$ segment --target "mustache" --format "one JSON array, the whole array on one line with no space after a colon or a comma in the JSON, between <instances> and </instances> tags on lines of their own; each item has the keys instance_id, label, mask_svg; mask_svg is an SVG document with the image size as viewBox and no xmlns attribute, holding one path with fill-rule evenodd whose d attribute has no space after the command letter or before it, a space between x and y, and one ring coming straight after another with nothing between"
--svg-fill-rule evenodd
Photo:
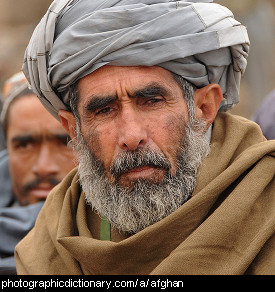
<instances>
[{"instance_id":1,"label":"mustache","mask_svg":"<svg viewBox=\"0 0 275 292\"><path fill-rule=\"evenodd\" d=\"M119 178L123 174L132 169L147 166L151 166L169 171L171 166L169 160L161 153L156 152L148 148L141 149L143 148L132 151L128 151L121 153L115 158L110 167L110 172L114 177Z\"/></svg>"},{"instance_id":2,"label":"mustache","mask_svg":"<svg viewBox=\"0 0 275 292\"><path fill-rule=\"evenodd\" d=\"M40 178L38 178L32 181L27 183L23 186L23 190L25 193L37 187L42 183L45 183L51 186L52 187L56 186L59 182L60 184L60 180L59 180L53 177L45 178L38 177Z\"/></svg>"}]
</instances>

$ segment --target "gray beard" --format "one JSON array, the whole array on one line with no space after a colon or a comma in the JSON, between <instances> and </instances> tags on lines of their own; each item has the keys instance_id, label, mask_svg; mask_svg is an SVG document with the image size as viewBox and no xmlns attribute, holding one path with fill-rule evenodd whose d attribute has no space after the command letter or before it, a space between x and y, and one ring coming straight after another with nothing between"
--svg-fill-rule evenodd
<instances>
[{"instance_id":1,"label":"gray beard","mask_svg":"<svg viewBox=\"0 0 275 292\"><path fill-rule=\"evenodd\" d=\"M80 132L79 126L77 132L77 141L74 141L74 147L78 151L79 159L79 165L78 169L80 182L85 195L86 202L97 212L108 219L112 226L123 232L136 233L166 217L176 210L191 197L196 184L197 170L204 158L208 155L210 147L209 142L202 130L204 127L204 122L193 122L193 125L187 124L184 129L182 137L182 145L177 152L177 170L175 175L171 175L169 171L170 163L162 153L157 153L147 148L136 151L126 152L116 157L110 169L111 174L115 177L115 181L111 183L108 178L102 162L97 159ZM165 174L164 179L160 182L143 179L137 179L129 186L122 186L119 182L120 175L134 167L141 167L149 164L165 170Z\"/></svg>"}]
</instances>

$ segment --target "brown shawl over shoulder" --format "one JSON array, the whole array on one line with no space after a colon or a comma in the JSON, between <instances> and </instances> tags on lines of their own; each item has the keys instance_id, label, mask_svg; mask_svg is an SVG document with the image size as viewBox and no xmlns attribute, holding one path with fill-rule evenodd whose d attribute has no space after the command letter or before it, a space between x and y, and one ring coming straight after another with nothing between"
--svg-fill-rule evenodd
<instances>
[{"instance_id":1,"label":"brown shawl over shoulder","mask_svg":"<svg viewBox=\"0 0 275 292\"><path fill-rule=\"evenodd\" d=\"M274 179L275 167L275 141L266 141L257 125L243 118L224 113L218 115L214 124L211 143L211 152L200 168L196 188L192 198L176 211L157 223L130 237L126 237L119 241L100 241L93 236L98 226L91 224L90 217L92 210L86 204L78 182L77 170L73 170L49 195L33 229L16 247L16 259L18 274L275 274L275 183Z\"/></svg>"}]
</instances>

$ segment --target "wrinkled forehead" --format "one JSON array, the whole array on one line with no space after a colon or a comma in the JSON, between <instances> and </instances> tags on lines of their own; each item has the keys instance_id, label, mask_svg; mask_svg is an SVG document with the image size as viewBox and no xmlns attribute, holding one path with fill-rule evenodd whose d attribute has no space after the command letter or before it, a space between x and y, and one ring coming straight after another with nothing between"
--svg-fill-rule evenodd
<instances>
[{"instance_id":1,"label":"wrinkled forehead","mask_svg":"<svg viewBox=\"0 0 275 292\"><path fill-rule=\"evenodd\" d=\"M129 66L129 67L105 65L94 72L82 78L77 82L78 94L78 98L93 96L99 97L102 96L116 96L126 94L129 96L135 96L137 92L141 90L143 91L147 88L158 88L163 90L161 91L168 91L173 92L178 85L171 72L160 67L156 66L151 67Z\"/></svg>"}]
</instances>

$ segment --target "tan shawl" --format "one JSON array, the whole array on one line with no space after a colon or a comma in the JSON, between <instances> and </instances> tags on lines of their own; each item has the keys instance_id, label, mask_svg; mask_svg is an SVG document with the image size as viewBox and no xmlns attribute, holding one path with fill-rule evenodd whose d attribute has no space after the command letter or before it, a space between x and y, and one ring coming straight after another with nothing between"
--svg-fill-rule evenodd
<instances>
[{"instance_id":1,"label":"tan shawl","mask_svg":"<svg viewBox=\"0 0 275 292\"><path fill-rule=\"evenodd\" d=\"M15 252L18 274L275 274L275 183L274 179L275 167L275 141L266 141L257 125L243 118L224 113L218 115L214 124L211 145L211 152L200 168L195 191L193 197L172 214L155 224L132 236L121 235L113 229L115 241L103 241L96 239L99 227L97 216L86 204L78 182L77 170L73 170L49 195L33 229L18 245Z\"/></svg>"}]
</instances>

